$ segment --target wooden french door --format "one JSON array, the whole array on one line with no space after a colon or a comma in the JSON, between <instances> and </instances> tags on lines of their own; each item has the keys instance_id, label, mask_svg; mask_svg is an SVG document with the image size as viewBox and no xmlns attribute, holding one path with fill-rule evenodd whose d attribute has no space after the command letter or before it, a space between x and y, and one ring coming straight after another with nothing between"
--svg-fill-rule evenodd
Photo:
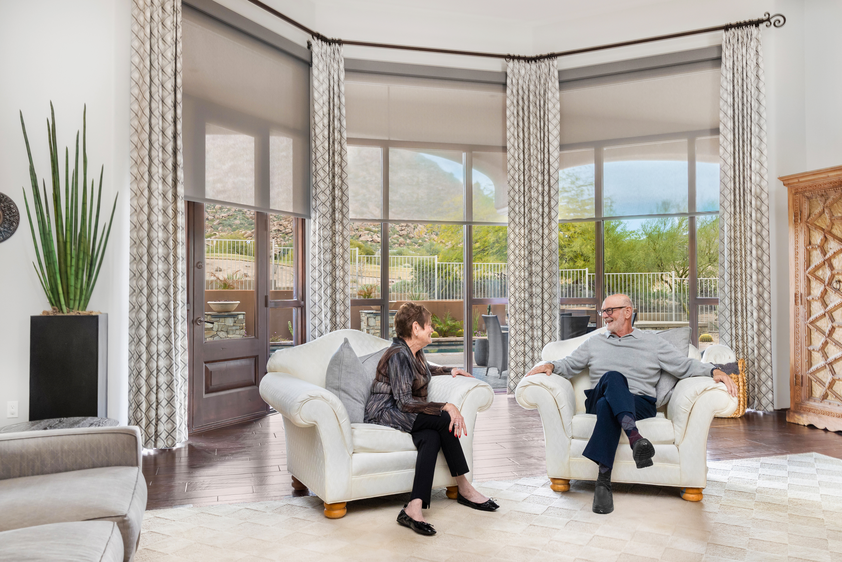
<instances>
[{"instance_id":1,"label":"wooden french door","mask_svg":"<svg viewBox=\"0 0 842 562\"><path fill-rule=\"evenodd\" d=\"M190 341L189 408L188 424L191 434L261 417L269 413L269 406L259 397L259 384L266 371L269 348L268 318L269 240L266 214L214 205L189 203L187 208ZM215 239L220 223L235 224L241 240Z\"/></svg>"}]
</instances>

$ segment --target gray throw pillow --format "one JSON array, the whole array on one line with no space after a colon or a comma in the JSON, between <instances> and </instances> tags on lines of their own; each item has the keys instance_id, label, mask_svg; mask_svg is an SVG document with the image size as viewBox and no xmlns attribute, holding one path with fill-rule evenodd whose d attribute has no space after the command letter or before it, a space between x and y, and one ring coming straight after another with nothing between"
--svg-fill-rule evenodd
<instances>
[{"instance_id":1,"label":"gray throw pillow","mask_svg":"<svg viewBox=\"0 0 842 562\"><path fill-rule=\"evenodd\" d=\"M326 388L337 396L346 408L351 423L363 423L366 403L370 395L372 385L376 372L377 365L385 349L358 358L346 337L342 345L330 359L326 373Z\"/></svg>"},{"instance_id":2,"label":"gray throw pillow","mask_svg":"<svg viewBox=\"0 0 842 562\"><path fill-rule=\"evenodd\" d=\"M691 331L690 327L684 327L656 332L658 336L666 340L684 355L688 355L691 337ZM656 392L656 407L659 408L668 402L679 379L671 374L662 371L655 388Z\"/></svg>"}]
</instances>

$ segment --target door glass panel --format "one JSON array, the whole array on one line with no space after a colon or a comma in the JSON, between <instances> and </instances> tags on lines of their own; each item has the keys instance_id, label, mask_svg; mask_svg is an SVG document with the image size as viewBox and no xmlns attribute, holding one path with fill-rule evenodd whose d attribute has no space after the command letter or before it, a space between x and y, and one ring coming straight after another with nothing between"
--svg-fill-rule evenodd
<instances>
[{"instance_id":1,"label":"door glass panel","mask_svg":"<svg viewBox=\"0 0 842 562\"><path fill-rule=\"evenodd\" d=\"M205 322L204 341L250 338L255 336L256 285L255 278L255 215L253 211L219 205L207 204L205 208L205 292L204 314Z\"/></svg>"},{"instance_id":2,"label":"door glass panel","mask_svg":"<svg viewBox=\"0 0 842 562\"><path fill-rule=\"evenodd\" d=\"M298 309L294 308L269 308L269 315L270 354L280 349L293 346L293 337L295 324L298 322Z\"/></svg>"},{"instance_id":3,"label":"door glass panel","mask_svg":"<svg viewBox=\"0 0 842 562\"><path fill-rule=\"evenodd\" d=\"M255 137L244 134L212 124L207 124L205 131L205 194L206 198L253 206L255 205Z\"/></svg>"},{"instance_id":4,"label":"door glass panel","mask_svg":"<svg viewBox=\"0 0 842 562\"><path fill-rule=\"evenodd\" d=\"M269 300L285 300L295 298L294 291L294 231L295 219L289 216L272 214L269 217L269 262L270 282L269 287L270 293Z\"/></svg>"}]
</instances>

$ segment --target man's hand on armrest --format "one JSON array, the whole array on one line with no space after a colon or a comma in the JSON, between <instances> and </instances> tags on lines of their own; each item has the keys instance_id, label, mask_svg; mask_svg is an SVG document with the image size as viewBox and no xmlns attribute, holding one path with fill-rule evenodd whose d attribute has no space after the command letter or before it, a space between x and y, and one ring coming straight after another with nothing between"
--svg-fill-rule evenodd
<instances>
[{"instance_id":1,"label":"man's hand on armrest","mask_svg":"<svg viewBox=\"0 0 842 562\"><path fill-rule=\"evenodd\" d=\"M534 366L525 376L529 376L539 374L551 375L553 372L553 367L552 363L545 363Z\"/></svg>"},{"instance_id":2,"label":"man's hand on armrest","mask_svg":"<svg viewBox=\"0 0 842 562\"><path fill-rule=\"evenodd\" d=\"M727 390L732 397L737 397L738 393L738 389L736 385L730 377L726 373L719 369L714 369L712 377L715 382L720 382L725 384Z\"/></svg>"}]
</instances>

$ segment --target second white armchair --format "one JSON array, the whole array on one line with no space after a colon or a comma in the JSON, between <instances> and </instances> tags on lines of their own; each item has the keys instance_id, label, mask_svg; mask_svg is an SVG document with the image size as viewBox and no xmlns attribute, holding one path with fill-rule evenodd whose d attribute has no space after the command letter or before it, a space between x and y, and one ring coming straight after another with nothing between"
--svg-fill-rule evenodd
<instances>
[{"instance_id":1,"label":"second white armchair","mask_svg":"<svg viewBox=\"0 0 842 562\"><path fill-rule=\"evenodd\" d=\"M692 377L678 382L669 401L656 417L636 422L640 433L651 441L655 447L654 466L637 470L627 438L623 433L617 452L611 478L613 482L637 483L680 487L682 498L689 501L701 501L706 483L706 446L709 429L714 415L729 415L737 408L737 399L730 396L724 386L708 377ZM570 380L554 375L537 375L523 378L515 390L516 401L524 408L538 410L544 428L547 470L554 491L563 492L569 490L569 480L597 480L598 466L582 454L594 428L596 416L585 412L585 389L589 388L589 373L586 369ZM580 337L548 344L542 351L542 360L558 360L570 354L587 338L604 334L604 328ZM699 351L691 344L687 355L700 360Z\"/></svg>"}]
</instances>

